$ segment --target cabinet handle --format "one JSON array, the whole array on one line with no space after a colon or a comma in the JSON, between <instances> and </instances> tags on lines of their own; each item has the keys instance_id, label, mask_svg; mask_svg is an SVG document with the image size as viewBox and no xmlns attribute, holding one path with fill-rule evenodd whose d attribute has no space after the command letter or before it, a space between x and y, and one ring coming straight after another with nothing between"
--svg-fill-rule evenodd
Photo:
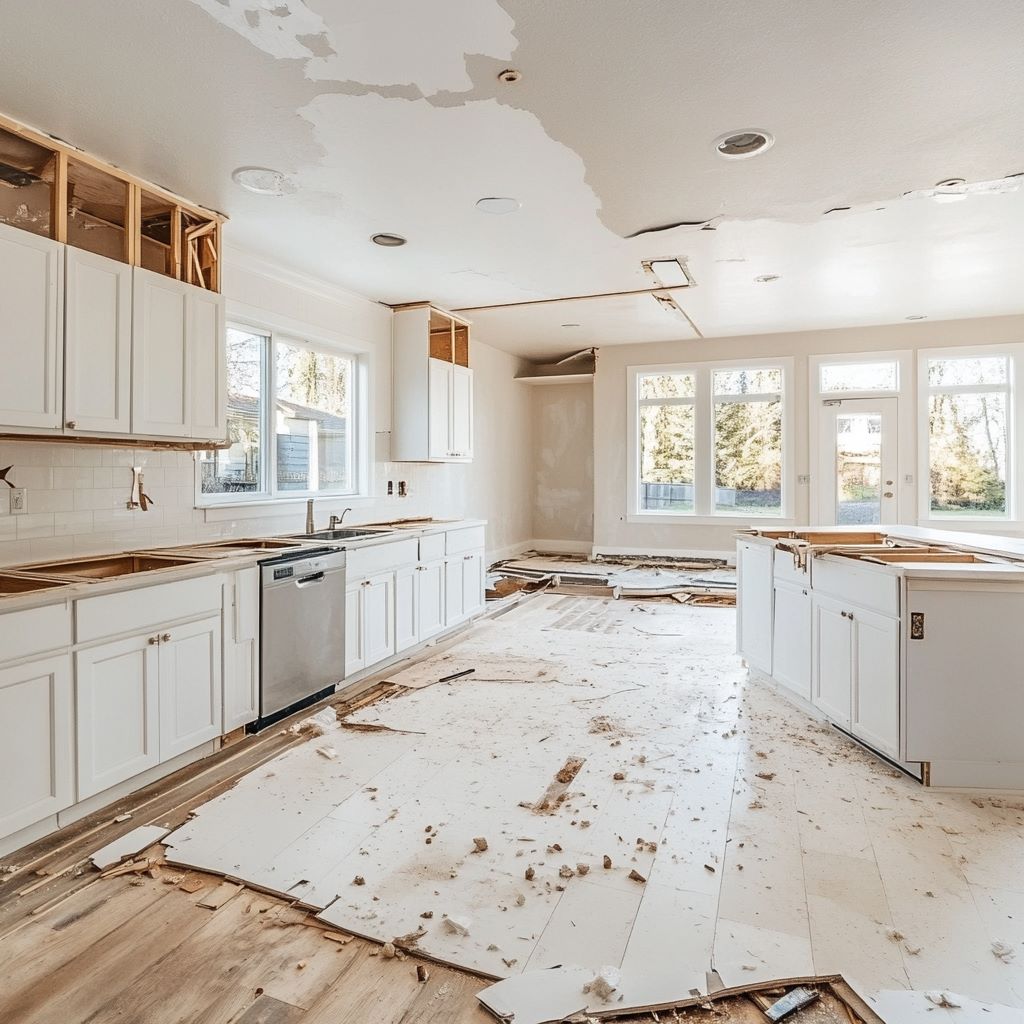
<instances>
[{"instance_id":1,"label":"cabinet handle","mask_svg":"<svg viewBox=\"0 0 1024 1024\"><path fill-rule=\"evenodd\" d=\"M160 642L169 642L171 639L171 633L165 633L160 636Z\"/></svg>"},{"instance_id":2,"label":"cabinet handle","mask_svg":"<svg viewBox=\"0 0 1024 1024\"><path fill-rule=\"evenodd\" d=\"M360 585L363 587L366 587L370 585L370 581L368 580L363 580Z\"/></svg>"},{"instance_id":3,"label":"cabinet handle","mask_svg":"<svg viewBox=\"0 0 1024 1024\"><path fill-rule=\"evenodd\" d=\"M75 429L77 425L77 421L73 420L67 420L65 426L70 429Z\"/></svg>"},{"instance_id":4,"label":"cabinet handle","mask_svg":"<svg viewBox=\"0 0 1024 1024\"><path fill-rule=\"evenodd\" d=\"M147 641L149 645L158 645L160 642L160 636L150 636Z\"/></svg>"},{"instance_id":5,"label":"cabinet handle","mask_svg":"<svg viewBox=\"0 0 1024 1024\"><path fill-rule=\"evenodd\" d=\"M464 560L471 560L475 557L473 554L469 554L464 556Z\"/></svg>"}]
</instances>

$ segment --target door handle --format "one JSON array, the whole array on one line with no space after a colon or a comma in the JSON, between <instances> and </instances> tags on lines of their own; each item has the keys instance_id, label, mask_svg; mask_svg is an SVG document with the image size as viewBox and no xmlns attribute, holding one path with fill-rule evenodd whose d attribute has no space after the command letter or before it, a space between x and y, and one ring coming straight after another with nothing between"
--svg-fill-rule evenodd
<instances>
[{"instance_id":1,"label":"door handle","mask_svg":"<svg viewBox=\"0 0 1024 1024\"><path fill-rule=\"evenodd\" d=\"M150 645L157 645L160 643L160 639L159 635L155 636L148 637L147 643Z\"/></svg>"},{"instance_id":2,"label":"door handle","mask_svg":"<svg viewBox=\"0 0 1024 1024\"><path fill-rule=\"evenodd\" d=\"M321 583L325 578L325 573L321 571L298 579L296 581L296 586L300 588Z\"/></svg>"},{"instance_id":3,"label":"door handle","mask_svg":"<svg viewBox=\"0 0 1024 1024\"><path fill-rule=\"evenodd\" d=\"M883 493L883 497L887 498L891 498L894 496L892 491L887 491Z\"/></svg>"},{"instance_id":4,"label":"door handle","mask_svg":"<svg viewBox=\"0 0 1024 1024\"><path fill-rule=\"evenodd\" d=\"M169 642L171 639L171 633L164 633L159 638L161 643L165 642Z\"/></svg>"}]
</instances>

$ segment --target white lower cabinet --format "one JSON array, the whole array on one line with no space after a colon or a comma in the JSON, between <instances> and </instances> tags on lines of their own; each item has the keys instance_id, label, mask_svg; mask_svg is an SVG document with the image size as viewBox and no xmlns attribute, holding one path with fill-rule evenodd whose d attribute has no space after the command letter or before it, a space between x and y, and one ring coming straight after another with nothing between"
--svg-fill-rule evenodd
<instances>
[{"instance_id":1,"label":"white lower cabinet","mask_svg":"<svg viewBox=\"0 0 1024 1024\"><path fill-rule=\"evenodd\" d=\"M75 658L78 755L78 800L92 796L220 735L221 725L221 700L220 616L213 616L190 623L148 630L142 634L77 651Z\"/></svg>"},{"instance_id":2,"label":"white lower cabinet","mask_svg":"<svg viewBox=\"0 0 1024 1024\"><path fill-rule=\"evenodd\" d=\"M158 707L160 733L159 752L161 762L183 753L219 736L222 730L221 659L221 618L216 616L172 628L162 633L159 646Z\"/></svg>"},{"instance_id":3,"label":"white lower cabinet","mask_svg":"<svg viewBox=\"0 0 1024 1024\"><path fill-rule=\"evenodd\" d=\"M418 566L409 566L395 571L395 634L396 652L401 652L415 645L418 641Z\"/></svg>"},{"instance_id":4,"label":"white lower cabinet","mask_svg":"<svg viewBox=\"0 0 1024 1024\"><path fill-rule=\"evenodd\" d=\"M829 598L815 595L813 603L814 649L813 703L830 719L880 752L893 757L899 757L899 628L897 619L866 610Z\"/></svg>"},{"instance_id":5,"label":"white lower cabinet","mask_svg":"<svg viewBox=\"0 0 1024 1024\"><path fill-rule=\"evenodd\" d=\"M443 558L416 566L417 624L417 641L422 642L441 632L445 627L445 563Z\"/></svg>"},{"instance_id":6,"label":"white lower cabinet","mask_svg":"<svg viewBox=\"0 0 1024 1024\"><path fill-rule=\"evenodd\" d=\"M347 584L346 596L346 676L384 660L396 653L395 636L395 573L387 572Z\"/></svg>"},{"instance_id":7,"label":"white lower cabinet","mask_svg":"<svg viewBox=\"0 0 1024 1024\"><path fill-rule=\"evenodd\" d=\"M78 799L84 799L157 765L159 761L158 670L158 634L152 630L146 634L102 644L76 653L75 662L78 757Z\"/></svg>"},{"instance_id":8,"label":"white lower cabinet","mask_svg":"<svg viewBox=\"0 0 1024 1024\"><path fill-rule=\"evenodd\" d=\"M776 581L775 586L773 636L773 675L777 682L805 700L811 701L811 666L812 601L808 589L791 583Z\"/></svg>"},{"instance_id":9,"label":"white lower cabinet","mask_svg":"<svg viewBox=\"0 0 1024 1024\"><path fill-rule=\"evenodd\" d=\"M259 705L259 613L260 589L259 568L252 567L236 571L224 588L224 649L223 732L228 733L253 721L258 717Z\"/></svg>"},{"instance_id":10,"label":"white lower cabinet","mask_svg":"<svg viewBox=\"0 0 1024 1024\"><path fill-rule=\"evenodd\" d=\"M750 667L772 674L772 640L773 568L774 552L771 546L740 541L737 546L737 575L740 594L737 621L737 650Z\"/></svg>"},{"instance_id":11,"label":"white lower cabinet","mask_svg":"<svg viewBox=\"0 0 1024 1024\"><path fill-rule=\"evenodd\" d=\"M0 838L41 821L74 803L74 724L72 694L71 660L68 654L62 653L0 670L0 778L7 780L0 788Z\"/></svg>"},{"instance_id":12,"label":"white lower cabinet","mask_svg":"<svg viewBox=\"0 0 1024 1024\"><path fill-rule=\"evenodd\" d=\"M459 624L482 610L485 602L484 593L484 555L482 551L475 551L464 554L448 555L444 563L445 585L445 625L448 627Z\"/></svg>"}]
</instances>

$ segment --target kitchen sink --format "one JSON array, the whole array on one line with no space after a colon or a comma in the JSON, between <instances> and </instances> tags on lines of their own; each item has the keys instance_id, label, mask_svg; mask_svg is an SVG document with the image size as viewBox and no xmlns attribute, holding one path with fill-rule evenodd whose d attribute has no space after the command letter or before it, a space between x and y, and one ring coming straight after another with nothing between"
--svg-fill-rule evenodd
<instances>
[{"instance_id":1,"label":"kitchen sink","mask_svg":"<svg viewBox=\"0 0 1024 1024\"><path fill-rule=\"evenodd\" d=\"M49 563L40 563L18 569L25 574L77 579L99 579L114 578L195 564L202 560L194 557L128 554L124 555L102 556Z\"/></svg>"},{"instance_id":2,"label":"kitchen sink","mask_svg":"<svg viewBox=\"0 0 1024 1024\"><path fill-rule=\"evenodd\" d=\"M363 538L386 535L393 531L386 529L375 529L340 528L316 531L308 534L296 535L296 539L323 540L333 541L363 539Z\"/></svg>"},{"instance_id":3,"label":"kitchen sink","mask_svg":"<svg viewBox=\"0 0 1024 1024\"><path fill-rule=\"evenodd\" d=\"M268 538L252 539L239 538L215 542L194 544L194 548L227 548L248 550L263 549L285 549L299 547L299 542L295 540L288 540Z\"/></svg>"},{"instance_id":4,"label":"kitchen sink","mask_svg":"<svg viewBox=\"0 0 1024 1024\"><path fill-rule=\"evenodd\" d=\"M11 575L0 575L0 595L11 595L35 592L68 586L67 581L41 579Z\"/></svg>"}]
</instances>

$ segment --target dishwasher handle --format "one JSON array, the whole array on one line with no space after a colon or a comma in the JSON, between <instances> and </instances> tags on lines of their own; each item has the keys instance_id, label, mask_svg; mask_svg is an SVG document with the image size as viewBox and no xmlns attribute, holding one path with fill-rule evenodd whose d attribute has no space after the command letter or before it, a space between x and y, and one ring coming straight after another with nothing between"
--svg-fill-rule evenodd
<instances>
[{"instance_id":1,"label":"dishwasher handle","mask_svg":"<svg viewBox=\"0 0 1024 1024\"><path fill-rule=\"evenodd\" d=\"M318 584L323 583L326 578L325 571L320 571L295 580L296 587L301 588Z\"/></svg>"}]
</instances>

